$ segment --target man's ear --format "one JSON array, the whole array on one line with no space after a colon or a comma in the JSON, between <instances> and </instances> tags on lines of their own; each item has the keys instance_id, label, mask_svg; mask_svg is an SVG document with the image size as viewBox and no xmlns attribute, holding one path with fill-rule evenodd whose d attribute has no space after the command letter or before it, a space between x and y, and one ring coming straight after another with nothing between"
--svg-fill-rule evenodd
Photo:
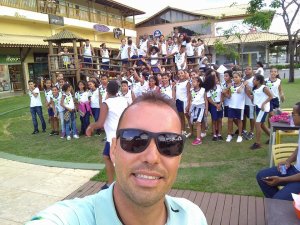
<instances>
[{"instance_id":1,"label":"man's ear","mask_svg":"<svg viewBox=\"0 0 300 225\"><path fill-rule=\"evenodd\" d=\"M115 161L116 147L117 140L116 138L112 138L112 140L110 148L110 157L114 165Z\"/></svg>"}]
</instances>

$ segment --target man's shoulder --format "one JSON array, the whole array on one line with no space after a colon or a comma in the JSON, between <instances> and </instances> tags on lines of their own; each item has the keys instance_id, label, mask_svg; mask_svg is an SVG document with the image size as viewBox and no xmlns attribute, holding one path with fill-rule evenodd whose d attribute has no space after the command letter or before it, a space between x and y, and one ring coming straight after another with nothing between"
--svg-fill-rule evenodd
<instances>
[{"instance_id":1,"label":"man's shoulder","mask_svg":"<svg viewBox=\"0 0 300 225\"><path fill-rule=\"evenodd\" d=\"M168 196L166 196L167 208L168 206L169 214L169 220L167 224L178 224L182 223L187 224L193 224L206 225L207 223L206 219L203 213L199 207L200 206L198 206L192 202L184 198L180 198ZM197 221L196 223L194 222Z\"/></svg>"},{"instance_id":2,"label":"man's shoulder","mask_svg":"<svg viewBox=\"0 0 300 225\"><path fill-rule=\"evenodd\" d=\"M62 224L60 225L68 224L72 224L76 225L83 224L96 224L97 218L101 217L99 213L103 215L110 212L113 208L109 205L113 205L112 200L111 194L111 190L106 190L98 193L81 199L77 198L75 199L62 201L55 204L49 207L45 210L37 214L32 220L28 225L35 224L44 224L48 221L55 222L55 224ZM37 223L38 220L42 223Z\"/></svg>"}]
</instances>

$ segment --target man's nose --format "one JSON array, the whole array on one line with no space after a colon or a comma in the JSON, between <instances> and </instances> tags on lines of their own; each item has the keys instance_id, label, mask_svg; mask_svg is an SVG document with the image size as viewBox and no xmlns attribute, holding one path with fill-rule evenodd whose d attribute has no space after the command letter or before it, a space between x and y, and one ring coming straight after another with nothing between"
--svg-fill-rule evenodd
<instances>
[{"instance_id":1,"label":"man's nose","mask_svg":"<svg viewBox=\"0 0 300 225\"><path fill-rule=\"evenodd\" d=\"M156 164L160 162L160 154L158 150L154 139L152 138L149 145L148 146L142 154L143 154L143 161L148 163L151 164Z\"/></svg>"}]
</instances>

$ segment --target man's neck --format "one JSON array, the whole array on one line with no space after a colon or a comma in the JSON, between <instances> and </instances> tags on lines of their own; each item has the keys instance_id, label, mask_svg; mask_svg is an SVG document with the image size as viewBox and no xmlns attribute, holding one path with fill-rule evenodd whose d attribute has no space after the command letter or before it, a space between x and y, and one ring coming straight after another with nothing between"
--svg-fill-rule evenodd
<instances>
[{"instance_id":1,"label":"man's neck","mask_svg":"<svg viewBox=\"0 0 300 225\"><path fill-rule=\"evenodd\" d=\"M115 183L113 192L114 200L115 207L120 221L124 224L147 225L151 225L155 224L160 225L165 225L167 221L167 210L163 199L151 206L146 207L140 206L136 204L125 196L125 194L121 191L119 191L120 187L119 188Z\"/></svg>"}]
</instances>

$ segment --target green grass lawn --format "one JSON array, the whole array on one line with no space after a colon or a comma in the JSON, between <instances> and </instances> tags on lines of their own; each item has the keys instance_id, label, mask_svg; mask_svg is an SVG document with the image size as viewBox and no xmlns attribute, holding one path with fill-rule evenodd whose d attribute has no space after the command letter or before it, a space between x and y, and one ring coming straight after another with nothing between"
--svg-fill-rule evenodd
<instances>
[{"instance_id":1,"label":"green grass lawn","mask_svg":"<svg viewBox=\"0 0 300 225\"><path fill-rule=\"evenodd\" d=\"M264 144L263 148L257 151L250 151L249 148L253 141L247 141L237 144L234 139L231 143L221 142L211 142L211 134L204 139L202 145L195 147L191 145L192 139L187 140L177 180L173 188L197 190L200 191L215 192L246 195L262 196L255 180L256 172L260 169L268 166L267 151L268 146ZM47 133L40 133L37 135L31 135L33 128L29 108L22 109L5 114L1 113L29 105L29 96L23 96L4 99L0 99L0 147L1 151L27 157L53 160L74 162L97 163L102 162L101 155L104 144L101 140L103 136L99 137L95 136L88 138L82 137L77 140L72 139L68 142L57 137L51 137L47 134L50 132L50 125L47 129ZM286 100L281 107L292 107L294 103L300 101L300 78L295 83L289 84L286 79L283 82L283 89L285 93ZM97 180L101 180L105 179L105 174L101 173L93 179ZM224 120L223 137L226 138L226 120ZM295 142L297 138L287 138L283 141ZM264 135L261 139L264 143L267 139ZM47 118L46 113L44 109L45 118ZM81 124L78 121L77 128Z\"/></svg>"}]
</instances>

